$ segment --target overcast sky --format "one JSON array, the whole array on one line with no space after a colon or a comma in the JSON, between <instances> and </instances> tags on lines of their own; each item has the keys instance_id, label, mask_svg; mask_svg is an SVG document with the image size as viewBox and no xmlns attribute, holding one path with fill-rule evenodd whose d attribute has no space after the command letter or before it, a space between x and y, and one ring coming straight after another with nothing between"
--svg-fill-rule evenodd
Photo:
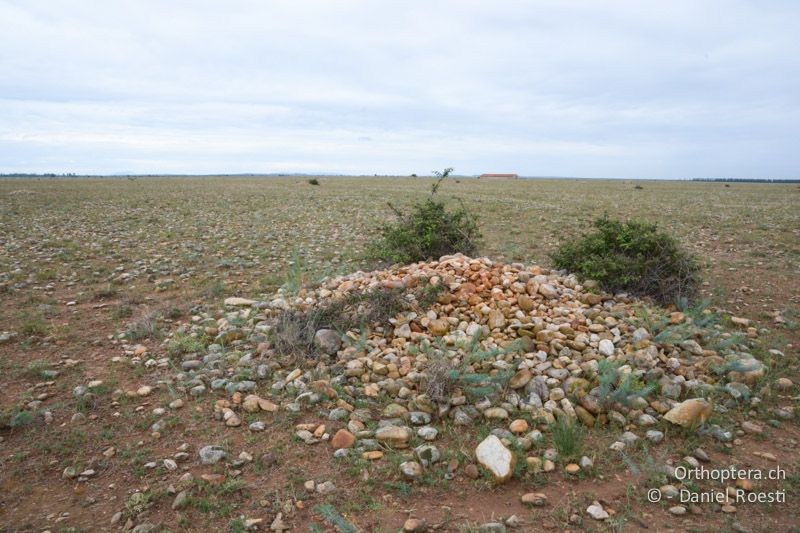
<instances>
[{"instance_id":1,"label":"overcast sky","mask_svg":"<svg viewBox=\"0 0 800 533\"><path fill-rule=\"evenodd\" d=\"M740 177L800 178L800 2L794 1L527 1L223 1L0 1L0 172L153 173L328 172L364 174L421 174L452 165L458 174L513 171L522 175L646 178Z\"/></svg>"}]
</instances>

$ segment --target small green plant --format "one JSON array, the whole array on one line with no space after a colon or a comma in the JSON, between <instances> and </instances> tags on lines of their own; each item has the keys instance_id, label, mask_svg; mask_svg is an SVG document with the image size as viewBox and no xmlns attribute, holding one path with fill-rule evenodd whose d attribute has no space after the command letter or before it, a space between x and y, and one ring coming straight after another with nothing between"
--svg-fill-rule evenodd
<instances>
[{"instance_id":1,"label":"small green plant","mask_svg":"<svg viewBox=\"0 0 800 533\"><path fill-rule=\"evenodd\" d=\"M117 295L117 290L110 282L103 287L94 291L93 296L92 295L93 300L100 300L112 298Z\"/></svg>"},{"instance_id":2,"label":"small green plant","mask_svg":"<svg viewBox=\"0 0 800 533\"><path fill-rule=\"evenodd\" d=\"M582 427L572 418L567 416L560 416L556 420L550 427L553 437L555 447L561 458L568 459L573 459L578 457L581 453L584 435Z\"/></svg>"},{"instance_id":3,"label":"small green plant","mask_svg":"<svg viewBox=\"0 0 800 533\"><path fill-rule=\"evenodd\" d=\"M157 338L162 336L163 332L158 322L160 318L159 312L146 312L138 319L131 322L128 326L125 335L128 340L135 342L146 339Z\"/></svg>"},{"instance_id":4,"label":"small green plant","mask_svg":"<svg viewBox=\"0 0 800 533\"><path fill-rule=\"evenodd\" d=\"M11 417L9 423L9 427L14 428L24 426L31 424L35 419L34 415L28 411L20 411Z\"/></svg>"},{"instance_id":5,"label":"small green plant","mask_svg":"<svg viewBox=\"0 0 800 533\"><path fill-rule=\"evenodd\" d=\"M230 521L228 529L230 533L243 533L248 530L245 519L241 516Z\"/></svg>"},{"instance_id":6,"label":"small green plant","mask_svg":"<svg viewBox=\"0 0 800 533\"><path fill-rule=\"evenodd\" d=\"M43 317L39 314L35 314L23 313L22 318L22 323L19 331L24 335L28 336L45 335L47 332L47 325Z\"/></svg>"},{"instance_id":7,"label":"small green plant","mask_svg":"<svg viewBox=\"0 0 800 533\"><path fill-rule=\"evenodd\" d=\"M439 200L436 195L442 183L454 169L448 168L441 172L433 172L439 179L432 185L430 195L425 201L414 204L410 212L404 213L390 203L388 205L397 217L397 222L385 224L379 228L380 236L371 244L369 254L376 259L399 263L405 263L435 258L454 253L475 254L481 237L477 222L477 216L466 208L462 202L455 210L448 210L444 202Z\"/></svg>"},{"instance_id":8,"label":"small green plant","mask_svg":"<svg viewBox=\"0 0 800 533\"><path fill-rule=\"evenodd\" d=\"M315 186L319 186L320 184L319 180L315 178L312 178L306 181L311 185Z\"/></svg>"},{"instance_id":9,"label":"small green plant","mask_svg":"<svg viewBox=\"0 0 800 533\"><path fill-rule=\"evenodd\" d=\"M344 518L336 509L333 505L327 504L320 504L314 507L314 509L320 516L333 526L341 533L357 533L357 529Z\"/></svg>"},{"instance_id":10,"label":"small green plant","mask_svg":"<svg viewBox=\"0 0 800 533\"><path fill-rule=\"evenodd\" d=\"M457 387L463 387L465 393L472 398L488 397L496 393L505 386L516 371L516 366L512 365L509 369L500 371L493 375L475 371L473 366L487 360L519 350L520 344L513 343L505 348L485 348L480 344L481 331L477 331L467 342L461 342L456 346L465 353L459 365L453 363L453 352L438 338L435 346L429 342L422 342L418 348L414 346L408 347L411 353L423 352L427 356L425 391L428 396L436 401L444 402L448 401L453 390Z\"/></svg>"},{"instance_id":11,"label":"small green plant","mask_svg":"<svg viewBox=\"0 0 800 533\"><path fill-rule=\"evenodd\" d=\"M113 320L118 320L124 318L128 318L132 316L133 310L131 306L125 303L121 303L114 308L111 315Z\"/></svg>"},{"instance_id":12,"label":"small green plant","mask_svg":"<svg viewBox=\"0 0 800 533\"><path fill-rule=\"evenodd\" d=\"M685 315L685 319L677 324L671 324L668 317L657 312L653 312L644 305L637 310L637 317L632 322L637 326L645 327L652 336L654 341L663 344L669 344L678 345L687 340L698 339L703 345L719 352L729 351L736 345L745 343L747 338L745 334L741 332L728 333L722 326L726 318L720 313L712 310L707 299L690 306L684 298L678 302L678 307Z\"/></svg>"},{"instance_id":13,"label":"small green plant","mask_svg":"<svg viewBox=\"0 0 800 533\"><path fill-rule=\"evenodd\" d=\"M696 258L685 251L673 236L659 231L655 224L632 220L624 222L605 216L594 221L596 231L581 238L563 243L551 256L556 268L569 270L583 278L596 280L606 290L612 292L625 291L638 296L648 296L661 304L675 303L681 299L693 299L700 282L700 267Z\"/></svg>"},{"instance_id":14,"label":"small green plant","mask_svg":"<svg viewBox=\"0 0 800 533\"><path fill-rule=\"evenodd\" d=\"M617 402L629 407L633 401L639 397L645 398L655 390L655 384L643 384L639 378L630 373L620 375L619 368L620 362L603 359L598 362L597 378L599 382L599 395L600 401L607 409Z\"/></svg>"},{"instance_id":15,"label":"small green plant","mask_svg":"<svg viewBox=\"0 0 800 533\"><path fill-rule=\"evenodd\" d=\"M167 346L167 352L171 355L182 355L182 354L199 352L204 349L204 344L198 339L185 334L176 334L169 342Z\"/></svg>"},{"instance_id":16,"label":"small green plant","mask_svg":"<svg viewBox=\"0 0 800 533\"><path fill-rule=\"evenodd\" d=\"M295 249L292 253L292 257L286 269L283 282L280 286L285 293L292 296L296 295L302 288L317 284L330 274L330 268L316 268L311 264Z\"/></svg>"},{"instance_id":17,"label":"small green plant","mask_svg":"<svg viewBox=\"0 0 800 533\"><path fill-rule=\"evenodd\" d=\"M219 282L211 282L204 287L201 292L202 296L206 298L220 298L226 293L226 289L224 284Z\"/></svg>"},{"instance_id":18,"label":"small green plant","mask_svg":"<svg viewBox=\"0 0 800 533\"><path fill-rule=\"evenodd\" d=\"M45 372L49 369L50 365L47 361L43 360L33 360L28 363L26 370L26 375L32 378L43 379L47 378Z\"/></svg>"}]
</instances>

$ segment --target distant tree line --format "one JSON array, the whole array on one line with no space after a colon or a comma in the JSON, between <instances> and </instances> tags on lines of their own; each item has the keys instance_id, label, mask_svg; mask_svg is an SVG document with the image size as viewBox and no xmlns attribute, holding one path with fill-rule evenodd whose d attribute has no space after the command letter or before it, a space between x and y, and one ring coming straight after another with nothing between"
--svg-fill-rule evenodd
<instances>
[{"instance_id":1,"label":"distant tree line","mask_svg":"<svg viewBox=\"0 0 800 533\"><path fill-rule=\"evenodd\" d=\"M17 177L32 178L41 177L49 178L62 177L74 177L78 175L74 173L65 173L61 174L51 173L0 173L0 177Z\"/></svg>"},{"instance_id":2,"label":"distant tree line","mask_svg":"<svg viewBox=\"0 0 800 533\"><path fill-rule=\"evenodd\" d=\"M781 179L761 178L763 179L755 178L695 178L691 181L714 182L735 182L758 183L800 183L800 179Z\"/></svg>"}]
</instances>

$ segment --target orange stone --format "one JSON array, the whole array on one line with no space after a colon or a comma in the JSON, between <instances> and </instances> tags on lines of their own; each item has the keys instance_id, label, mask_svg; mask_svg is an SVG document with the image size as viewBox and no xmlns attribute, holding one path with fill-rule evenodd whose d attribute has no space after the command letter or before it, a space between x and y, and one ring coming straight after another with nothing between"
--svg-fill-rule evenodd
<instances>
[{"instance_id":1,"label":"orange stone","mask_svg":"<svg viewBox=\"0 0 800 533\"><path fill-rule=\"evenodd\" d=\"M384 455L382 451L374 450L376 451L369 451L362 453L362 457L367 460L376 460L381 459Z\"/></svg>"},{"instance_id":2,"label":"orange stone","mask_svg":"<svg viewBox=\"0 0 800 533\"><path fill-rule=\"evenodd\" d=\"M519 434L527 432L529 428L529 425L527 421L523 419L517 419L510 423L509 430L513 433Z\"/></svg>"},{"instance_id":3,"label":"orange stone","mask_svg":"<svg viewBox=\"0 0 800 533\"><path fill-rule=\"evenodd\" d=\"M339 429L333 437L330 442L331 446L335 449L346 448L351 448L354 444L356 439L354 435L345 429Z\"/></svg>"}]
</instances>

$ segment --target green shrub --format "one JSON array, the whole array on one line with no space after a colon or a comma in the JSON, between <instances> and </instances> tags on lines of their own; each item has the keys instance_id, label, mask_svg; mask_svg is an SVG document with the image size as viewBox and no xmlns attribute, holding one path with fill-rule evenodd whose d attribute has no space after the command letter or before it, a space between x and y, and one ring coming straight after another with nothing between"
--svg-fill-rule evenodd
<instances>
[{"instance_id":1,"label":"green shrub","mask_svg":"<svg viewBox=\"0 0 800 533\"><path fill-rule=\"evenodd\" d=\"M596 280L608 292L624 291L637 296L649 296L661 304L675 303L681 300L692 300L700 283L700 269L697 259L683 249L675 238L658 230L655 224L632 220L625 222L610 219L605 216L594 221L597 230L579 239L563 243L551 256L556 268L571 271L583 278Z\"/></svg>"},{"instance_id":2,"label":"green shrub","mask_svg":"<svg viewBox=\"0 0 800 533\"><path fill-rule=\"evenodd\" d=\"M320 185L320 184L319 180L315 178L312 178L306 181L311 185L316 186Z\"/></svg>"},{"instance_id":3,"label":"green shrub","mask_svg":"<svg viewBox=\"0 0 800 533\"><path fill-rule=\"evenodd\" d=\"M204 345L200 340L185 334L176 334L169 342L167 346L167 352L171 355L181 355L183 354L200 352L204 349Z\"/></svg>"},{"instance_id":4,"label":"green shrub","mask_svg":"<svg viewBox=\"0 0 800 533\"><path fill-rule=\"evenodd\" d=\"M404 213L390 203L389 206L398 218L395 222L384 224L380 229L380 235L370 247L370 255L375 258L397 263L405 263L438 258L442 256L461 252L467 255L475 255L481 237L477 223L477 217L461 203L456 209L448 210L444 202L437 199L436 195L442 182L452 171L452 167L435 173L439 178L432 186L430 195L425 201L414 204L410 212Z\"/></svg>"},{"instance_id":5,"label":"green shrub","mask_svg":"<svg viewBox=\"0 0 800 533\"><path fill-rule=\"evenodd\" d=\"M31 413L27 411L19 411L11 417L9 423L8 422L9 427L14 428L31 424L35 420L35 416Z\"/></svg>"}]
</instances>

